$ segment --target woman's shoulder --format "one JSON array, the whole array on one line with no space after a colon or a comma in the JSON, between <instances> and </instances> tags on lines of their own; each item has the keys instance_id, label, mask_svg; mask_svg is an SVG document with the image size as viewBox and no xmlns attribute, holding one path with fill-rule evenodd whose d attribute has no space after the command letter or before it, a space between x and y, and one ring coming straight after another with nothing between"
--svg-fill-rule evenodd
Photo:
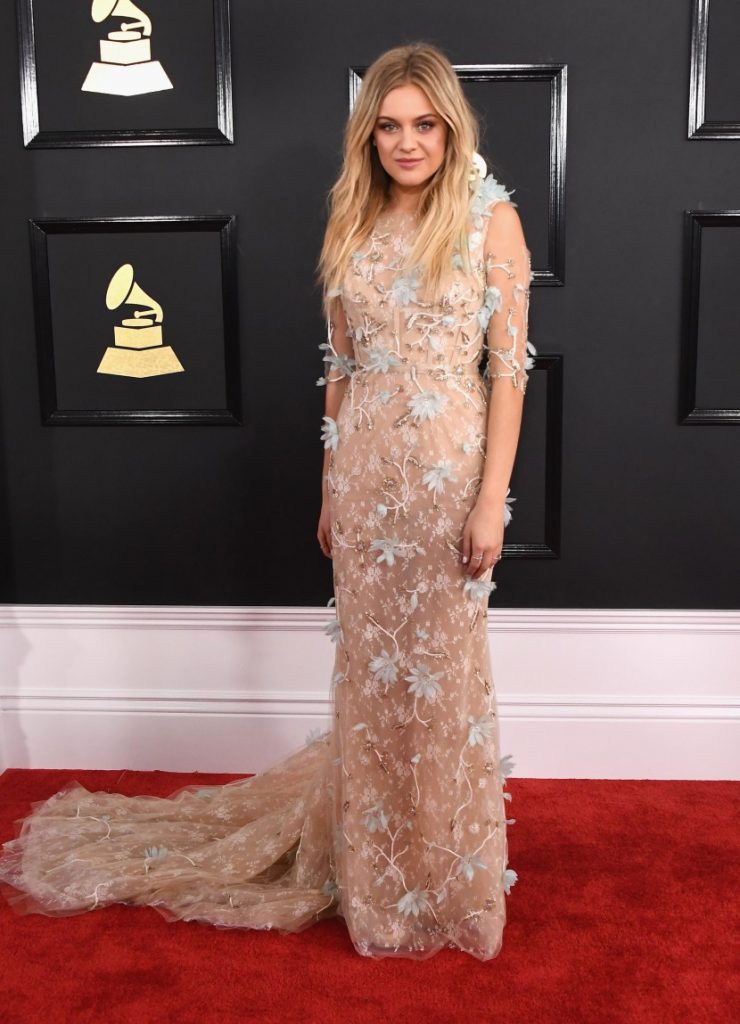
<instances>
[{"instance_id":1,"label":"woman's shoulder","mask_svg":"<svg viewBox=\"0 0 740 1024\"><path fill-rule=\"evenodd\" d=\"M513 207L517 205L509 197L514 193L507 190L504 185L495 178L490 172L485 178L479 178L471 203L471 217L475 228L481 229L487 219L491 217L494 209L499 203L505 203Z\"/></svg>"}]
</instances>

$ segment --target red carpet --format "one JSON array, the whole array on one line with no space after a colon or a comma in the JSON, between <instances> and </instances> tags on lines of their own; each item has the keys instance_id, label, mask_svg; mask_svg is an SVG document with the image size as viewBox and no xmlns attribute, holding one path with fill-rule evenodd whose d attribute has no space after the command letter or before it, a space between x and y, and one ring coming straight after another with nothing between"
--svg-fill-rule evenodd
<instances>
[{"instance_id":1,"label":"red carpet","mask_svg":"<svg viewBox=\"0 0 740 1024\"><path fill-rule=\"evenodd\" d=\"M0 898L0 1020L5 1024L161 1024L252 1024L319 1024L459 1024L581 1024L648 1024L729 1024L740 1019L740 783L692 782L529 780L510 777L509 861L520 877L507 899L508 918L501 955L486 963L449 949L422 963L393 958L374 962L355 953L341 918L320 922L298 935L218 929L201 923L167 922L153 909L117 905L70 918L19 917ZM0 843L15 836L13 821L28 814L30 802L45 799L73 777L90 791L107 789L132 794L169 795L185 785L222 783L243 776L154 772L12 770L0 775Z\"/></svg>"}]
</instances>

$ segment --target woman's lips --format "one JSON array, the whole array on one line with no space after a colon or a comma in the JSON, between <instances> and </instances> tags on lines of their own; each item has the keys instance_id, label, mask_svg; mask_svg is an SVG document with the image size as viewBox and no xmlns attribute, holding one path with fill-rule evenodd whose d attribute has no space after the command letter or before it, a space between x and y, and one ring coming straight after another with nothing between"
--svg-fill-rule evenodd
<instances>
[{"instance_id":1,"label":"woman's lips","mask_svg":"<svg viewBox=\"0 0 740 1024\"><path fill-rule=\"evenodd\" d=\"M407 160L401 159L397 161L401 166L406 167L410 167L414 166L420 162L421 162L421 157L416 159Z\"/></svg>"}]
</instances>

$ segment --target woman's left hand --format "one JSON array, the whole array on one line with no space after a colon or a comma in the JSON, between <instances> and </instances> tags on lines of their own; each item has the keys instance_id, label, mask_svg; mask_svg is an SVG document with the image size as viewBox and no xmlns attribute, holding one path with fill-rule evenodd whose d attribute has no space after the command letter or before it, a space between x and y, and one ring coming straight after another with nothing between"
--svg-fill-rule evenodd
<instances>
[{"instance_id":1,"label":"woman's left hand","mask_svg":"<svg viewBox=\"0 0 740 1024\"><path fill-rule=\"evenodd\" d=\"M488 569L495 565L501 555L504 537L504 505L502 501L500 509L488 502L478 501L467 517L463 533L462 564L464 573L474 579L480 579ZM482 554L482 558L475 557Z\"/></svg>"}]
</instances>

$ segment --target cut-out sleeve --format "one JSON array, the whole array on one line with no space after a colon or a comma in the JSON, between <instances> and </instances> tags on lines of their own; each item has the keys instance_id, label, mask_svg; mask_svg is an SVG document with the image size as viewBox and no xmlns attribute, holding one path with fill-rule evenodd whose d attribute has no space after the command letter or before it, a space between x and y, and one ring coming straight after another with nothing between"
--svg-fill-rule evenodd
<instances>
[{"instance_id":1,"label":"cut-out sleeve","mask_svg":"<svg viewBox=\"0 0 740 1024\"><path fill-rule=\"evenodd\" d=\"M354 356L352 337L341 299L338 294L332 293L331 313L326 323L327 331L327 340L318 346L324 353L324 375L317 380L317 385L321 386L350 376L357 365Z\"/></svg>"},{"instance_id":2,"label":"cut-out sleeve","mask_svg":"<svg viewBox=\"0 0 740 1024\"><path fill-rule=\"evenodd\" d=\"M530 252L527 248L519 215L511 201L498 201L492 209L487 227L484 248L487 287L485 305L490 312L486 336L486 369L490 385L498 378L510 378L512 386L524 395L528 380L528 370L535 366L530 354L536 355L536 350L528 339L528 323L530 288L532 277Z\"/></svg>"}]
</instances>

